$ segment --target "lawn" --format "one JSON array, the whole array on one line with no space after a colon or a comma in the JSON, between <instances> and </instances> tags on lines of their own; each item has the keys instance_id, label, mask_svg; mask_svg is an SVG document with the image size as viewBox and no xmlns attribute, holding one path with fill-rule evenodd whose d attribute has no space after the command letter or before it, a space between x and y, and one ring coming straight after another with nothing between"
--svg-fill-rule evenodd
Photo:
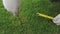
<instances>
[{"instance_id":1,"label":"lawn","mask_svg":"<svg viewBox=\"0 0 60 34\"><path fill-rule=\"evenodd\" d=\"M36 13L38 12L49 15L54 17L55 16L60 13L60 3L57 3L53 2L53 3L48 0L21 0L21 5L19 13L19 17L14 17L11 13L7 12L8 11L4 9L2 2L2 0L0 0L0 34L60 34L60 26L58 26L52 22L53 21L42 17L37 16Z\"/></svg>"}]
</instances>

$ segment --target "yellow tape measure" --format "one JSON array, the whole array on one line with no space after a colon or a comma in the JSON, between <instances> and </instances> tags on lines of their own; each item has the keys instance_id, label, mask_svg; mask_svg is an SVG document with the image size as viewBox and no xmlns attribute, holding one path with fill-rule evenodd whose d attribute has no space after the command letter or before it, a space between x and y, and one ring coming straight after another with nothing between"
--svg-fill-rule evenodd
<instances>
[{"instance_id":1,"label":"yellow tape measure","mask_svg":"<svg viewBox=\"0 0 60 34\"><path fill-rule=\"evenodd\" d=\"M53 17L43 14L39 13L36 14L39 16L41 16L49 19L53 19Z\"/></svg>"}]
</instances>

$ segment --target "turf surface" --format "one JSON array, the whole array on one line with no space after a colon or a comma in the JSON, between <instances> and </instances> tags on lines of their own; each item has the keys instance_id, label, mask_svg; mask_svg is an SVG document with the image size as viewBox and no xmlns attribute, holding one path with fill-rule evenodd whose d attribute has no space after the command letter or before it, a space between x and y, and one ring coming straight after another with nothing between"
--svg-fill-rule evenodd
<instances>
[{"instance_id":1,"label":"turf surface","mask_svg":"<svg viewBox=\"0 0 60 34\"><path fill-rule=\"evenodd\" d=\"M60 26L58 26L52 22L53 21L42 17L37 16L36 13L38 12L49 15L54 17L55 16L60 13L60 3L57 3L53 2L53 3L48 0L21 0L22 3L20 8L21 8L20 12L19 13L19 17L15 17L10 13L6 11L8 10L5 10L2 4L2 0L0 0L0 34L60 34Z\"/></svg>"}]
</instances>

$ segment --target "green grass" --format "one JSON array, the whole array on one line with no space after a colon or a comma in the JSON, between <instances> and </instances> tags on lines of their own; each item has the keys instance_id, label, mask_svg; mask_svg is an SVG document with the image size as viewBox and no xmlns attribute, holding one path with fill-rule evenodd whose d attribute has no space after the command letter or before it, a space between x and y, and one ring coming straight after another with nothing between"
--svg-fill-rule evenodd
<instances>
[{"instance_id":1,"label":"green grass","mask_svg":"<svg viewBox=\"0 0 60 34\"><path fill-rule=\"evenodd\" d=\"M22 3L20 8L21 8L19 15L19 17L15 17L10 13L5 10L2 4L2 0L0 0L0 34L60 34L60 26L58 26L51 21L51 20L41 17L37 16L36 13L38 12L49 15L54 17L55 16L60 13L60 3L52 3L48 0L21 0Z\"/></svg>"}]
</instances>

